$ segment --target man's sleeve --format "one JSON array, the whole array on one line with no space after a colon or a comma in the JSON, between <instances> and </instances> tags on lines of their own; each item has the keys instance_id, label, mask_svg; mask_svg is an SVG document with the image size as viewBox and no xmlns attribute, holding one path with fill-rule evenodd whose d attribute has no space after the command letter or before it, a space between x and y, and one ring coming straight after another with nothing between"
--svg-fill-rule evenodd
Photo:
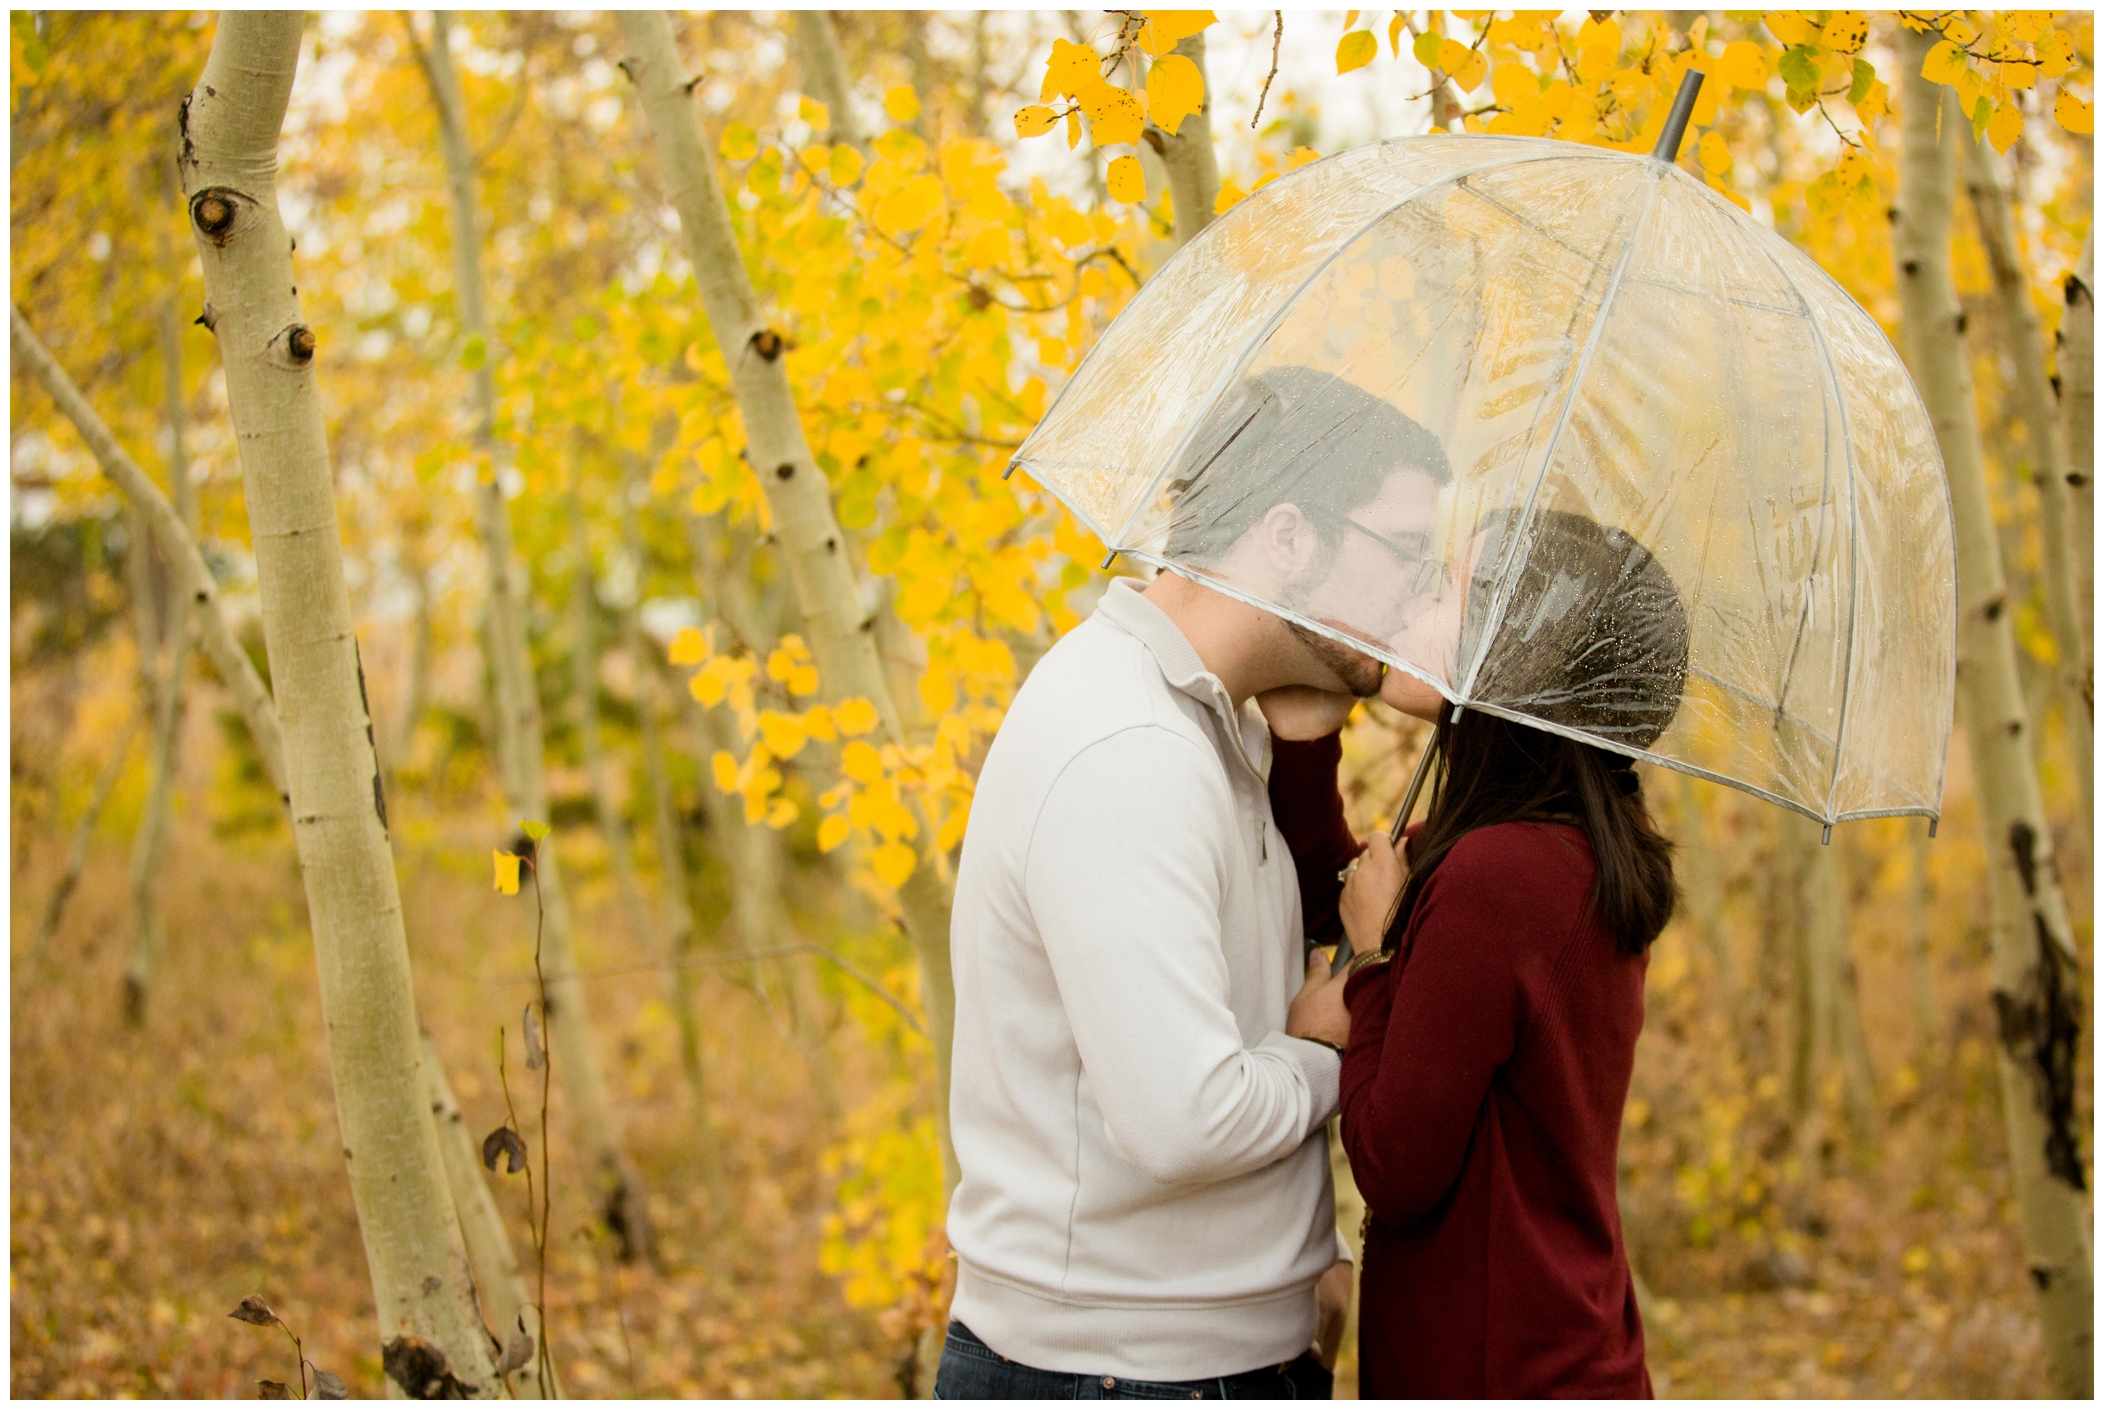
<instances>
[{"instance_id":1,"label":"man's sleeve","mask_svg":"<svg viewBox=\"0 0 2104 1410\"><path fill-rule=\"evenodd\" d=\"M1230 1007L1219 917L1237 814L1216 760L1173 731L1149 727L1124 731L1081 752L1056 781L1035 824L1026 867L1027 895L1095 1098L1115 1147L1136 1167L1162 1183L1211 1182L1261 1168L1293 1152L1335 1110L1339 1058L1323 1046L1273 1033L1245 1048Z\"/></svg>"},{"instance_id":2,"label":"man's sleeve","mask_svg":"<svg viewBox=\"0 0 2104 1410\"><path fill-rule=\"evenodd\" d=\"M1342 885L1337 872L1362 852L1364 844L1352 834L1336 780L1341 756L1341 734L1335 733L1312 741L1288 741L1273 735L1269 796L1275 820L1294 858L1300 889L1305 937L1320 947L1345 940L1339 909Z\"/></svg>"}]
</instances>

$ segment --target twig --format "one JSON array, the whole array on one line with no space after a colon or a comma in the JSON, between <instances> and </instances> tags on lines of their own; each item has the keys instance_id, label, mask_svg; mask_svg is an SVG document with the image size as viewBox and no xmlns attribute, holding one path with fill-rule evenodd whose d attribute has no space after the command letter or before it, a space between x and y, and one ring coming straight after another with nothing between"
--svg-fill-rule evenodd
<instances>
[{"instance_id":1,"label":"twig","mask_svg":"<svg viewBox=\"0 0 2104 1410\"><path fill-rule=\"evenodd\" d=\"M1250 123L1251 131L1256 129L1267 99L1269 89L1278 71L1280 48L1283 30L1283 10L1274 10L1275 22L1273 49L1270 69L1265 79L1256 108Z\"/></svg>"},{"instance_id":2,"label":"twig","mask_svg":"<svg viewBox=\"0 0 2104 1410\"><path fill-rule=\"evenodd\" d=\"M537 915L534 955L534 971L542 1025L542 1083L540 1113L543 1176L542 1185L541 1233L537 1248L537 1314L541 1323L536 1363L543 1398L547 1398L554 1380L545 1292L547 1236L551 1218L552 1174L549 1153L549 1098L553 1064L546 984L542 961L545 903L537 865L540 843L536 840L528 864L533 868Z\"/></svg>"},{"instance_id":3,"label":"twig","mask_svg":"<svg viewBox=\"0 0 2104 1410\"><path fill-rule=\"evenodd\" d=\"M68 855L66 867L50 899L24 964L19 994L25 996L33 989L51 937L55 934L65 908L78 883L96 824L120 775L132 741L145 717L146 709L142 703L134 711L97 780L87 808L78 821Z\"/></svg>"}]
</instances>

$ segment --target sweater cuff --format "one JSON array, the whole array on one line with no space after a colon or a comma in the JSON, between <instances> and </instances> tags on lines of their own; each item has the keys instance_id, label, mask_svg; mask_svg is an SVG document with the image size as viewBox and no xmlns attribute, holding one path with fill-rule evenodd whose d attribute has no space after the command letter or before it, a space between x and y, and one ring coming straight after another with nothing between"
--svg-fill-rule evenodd
<instances>
[{"instance_id":1,"label":"sweater cuff","mask_svg":"<svg viewBox=\"0 0 2104 1410\"><path fill-rule=\"evenodd\" d=\"M1311 1107L1304 1134L1315 1131L1338 1112L1341 1069L1341 1058L1334 1050L1319 1043L1276 1033L1266 1038L1259 1046L1273 1049L1293 1062L1300 1070L1310 1093Z\"/></svg>"}]
</instances>

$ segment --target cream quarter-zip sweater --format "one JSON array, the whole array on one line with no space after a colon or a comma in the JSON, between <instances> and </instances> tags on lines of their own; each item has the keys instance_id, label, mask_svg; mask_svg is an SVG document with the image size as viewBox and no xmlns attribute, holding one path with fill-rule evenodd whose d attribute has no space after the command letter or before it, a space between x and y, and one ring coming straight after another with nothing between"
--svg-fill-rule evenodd
<instances>
[{"instance_id":1,"label":"cream quarter-zip sweater","mask_svg":"<svg viewBox=\"0 0 2104 1410\"><path fill-rule=\"evenodd\" d=\"M1127 579L1112 584L1097 611L1044 656L1012 703L981 770L958 873L951 933L957 1006L951 1099L952 1130L962 1174L947 1224L960 1267L952 1314L1004 1357L1044 1369L1166 1381L1230 1374L1291 1360L1309 1347L1315 1331L1314 1281L1341 1255L1323 1124L1336 1110L1340 1059L1329 1049L1282 1033L1304 975L1295 865L1269 813L1269 733L1253 704L1238 711L1177 627Z\"/></svg>"}]
</instances>

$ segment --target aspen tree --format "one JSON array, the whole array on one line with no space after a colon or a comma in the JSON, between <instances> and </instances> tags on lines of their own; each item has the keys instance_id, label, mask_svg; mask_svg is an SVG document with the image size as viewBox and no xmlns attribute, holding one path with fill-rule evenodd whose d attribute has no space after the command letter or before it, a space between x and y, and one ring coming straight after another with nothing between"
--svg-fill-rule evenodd
<instances>
[{"instance_id":1,"label":"aspen tree","mask_svg":"<svg viewBox=\"0 0 2104 1410\"><path fill-rule=\"evenodd\" d=\"M17 996L25 996L33 991L45 953L82 874L95 829L122 772L132 741L147 718L143 700L124 725L91 791L89 802L76 824L59 880L55 885L21 967Z\"/></svg>"},{"instance_id":2,"label":"aspen tree","mask_svg":"<svg viewBox=\"0 0 2104 1410\"><path fill-rule=\"evenodd\" d=\"M1785 904L1783 931L1791 940L1793 1014L1789 1093L1802 1149L1817 1150L1823 1131L1821 1095L1828 1073L1838 1068L1851 1134L1860 1140L1868 1136L1874 1109L1873 1085L1864 1048L1847 951L1847 909L1842 886L1840 856L1835 847L1822 844L1819 823L1790 814L1779 819L1782 832L1781 865Z\"/></svg>"},{"instance_id":3,"label":"aspen tree","mask_svg":"<svg viewBox=\"0 0 2104 1410\"><path fill-rule=\"evenodd\" d=\"M2072 536L2076 531L2059 412L2047 379L2045 342L2014 232L2011 194L1997 155L1985 139L1966 142L1966 186L1994 283L1995 299L2015 369L2015 413L2025 426L2026 440L2018 460L2026 460L2040 499L2038 526L2044 546L2043 574L2048 617L2060 657L2056 674L2068 704L2065 725L2073 743L2087 816L2093 804L2092 722L2083 693L2083 630Z\"/></svg>"},{"instance_id":4,"label":"aspen tree","mask_svg":"<svg viewBox=\"0 0 2104 1410\"><path fill-rule=\"evenodd\" d=\"M1920 72L1936 36L1901 29L1903 151L1893 241L1905 343L1937 436L1949 481L1957 543L1959 709L1971 754L1993 899L1992 968L2001 1092L2025 1258L2039 1301L2052 1394L2076 1398L2091 1394L2093 1285L2085 1212L2086 1177L2075 1128L2074 1063L2082 1012L2080 974L2035 770L2030 757L2007 595L1982 463L1971 371L1950 264L1956 145L1965 140L1966 120Z\"/></svg>"},{"instance_id":5,"label":"aspen tree","mask_svg":"<svg viewBox=\"0 0 2104 1410\"><path fill-rule=\"evenodd\" d=\"M451 201L456 304L465 348L480 349L472 371L473 440L483 463L477 486L477 511L488 577L485 638L497 698L498 752L506 799L518 819L547 821L543 719L528 646L524 597L497 461L493 345L484 304L474 158L468 139L464 102L450 51L451 15L435 10L431 44L412 42L437 108ZM623 1257L653 1256L654 1241L643 1186L622 1142L618 1118L599 1063L573 945L573 920L554 847L542 847L535 865L547 983L547 1017L558 1078L569 1098L570 1116L601 1186L603 1217L621 1239Z\"/></svg>"},{"instance_id":6,"label":"aspen tree","mask_svg":"<svg viewBox=\"0 0 2104 1410\"><path fill-rule=\"evenodd\" d=\"M342 559L323 413L315 377L316 335L301 319L275 186L277 143L297 65L304 17L301 12L222 12L204 75L182 109L179 163L208 296L205 319L221 350L229 408L241 459L265 634L282 728L292 822L308 903L340 1133L384 1345L398 1353L414 1340L428 1345L467 1394L491 1387L494 1361L470 1291L462 1241L434 1125L419 1082L420 1052L407 948Z\"/></svg>"},{"instance_id":7,"label":"aspen tree","mask_svg":"<svg viewBox=\"0 0 2104 1410\"><path fill-rule=\"evenodd\" d=\"M233 695L281 801L289 801L278 717L268 689L229 627L219 607L218 585L174 506L117 441L113 434L37 337L18 307L11 308L12 347L19 363L27 368L74 426L104 472L130 502L138 505L172 566L182 591L197 611L202 648Z\"/></svg>"},{"instance_id":8,"label":"aspen tree","mask_svg":"<svg viewBox=\"0 0 2104 1410\"><path fill-rule=\"evenodd\" d=\"M472 1135L444 1073L438 1049L428 1030L422 1034L421 1079L437 1131L446 1178L456 1209L481 1308L494 1341L507 1343L521 1330L538 1340L541 1327L501 1214L489 1190ZM539 1389L535 1367L531 1363L504 1377L515 1399L533 1396Z\"/></svg>"},{"instance_id":9,"label":"aspen tree","mask_svg":"<svg viewBox=\"0 0 2104 1410\"><path fill-rule=\"evenodd\" d=\"M153 700L154 726L150 749L151 782L148 802L135 838L131 867L134 937L133 953L125 978L125 1012L135 1022L142 1020L150 983L163 946L165 932L157 883L171 820L185 687L194 635L190 598L179 590L168 593L168 661L158 674ZM185 529L195 537L196 513L185 448L185 400L181 359L180 318L172 295L162 308L159 331L165 383L165 411L170 448L168 470L174 508Z\"/></svg>"},{"instance_id":10,"label":"aspen tree","mask_svg":"<svg viewBox=\"0 0 2104 1410\"><path fill-rule=\"evenodd\" d=\"M763 488L807 631L826 700L863 697L874 705L885 738L902 744L904 731L877 652L872 621L864 610L825 479L808 446L781 356L781 339L764 325L692 102L692 81L677 53L668 19L663 11L622 11L618 18L627 54L622 66L636 87L657 147L668 191L679 215L709 323L729 366L752 464ZM949 884L938 874L936 857L925 854L897 890L906 928L914 943L921 977L921 995L937 1069L936 1108L947 1190L956 1184L956 1160L949 1136L948 1089L954 1002L949 949Z\"/></svg>"},{"instance_id":11,"label":"aspen tree","mask_svg":"<svg viewBox=\"0 0 2104 1410\"><path fill-rule=\"evenodd\" d=\"M2075 550L2077 598L2082 624L2082 696L2085 709L2093 713L2094 675L2093 598L2093 422L2094 400L2093 373L2094 299L2093 262L2094 229L2092 224L2076 266L2063 281L2065 309L2058 334L2059 354L2058 386L2072 511L2070 537Z\"/></svg>"},{"instance_id":12,"label":"aspen tree","mask_svg":"<svg viewBox=\"0 0 2104 1410\"><path fill-rule=\"evenodd\" d=\"M849 144L862 149L867 141L852 106L852 89L837 32L828 10L801 9L794 11L804 90L826 106L830 125L824 140L829 144Z\"/></svg>"},{"instance_id":13,"label":"aspen tree","mask_svg":"<svg viewBox=\"0 0 2104 1410\"><path fill-rule=\"evenodd\" d=\"M1173 249L1180 249L1213 221L1221 183L1217 157L1214 149L1211 116L1213 100L1212 85L1206 75L1205 40L1203 32L1186 36L1177 43L1173 52L1195 63L1206 88L1199 111L1185 116L1173 136L1151 126L1145 134L1147 142L1160 154L1169 185L1174 223Z\"/></svg>"}]
</instances>

